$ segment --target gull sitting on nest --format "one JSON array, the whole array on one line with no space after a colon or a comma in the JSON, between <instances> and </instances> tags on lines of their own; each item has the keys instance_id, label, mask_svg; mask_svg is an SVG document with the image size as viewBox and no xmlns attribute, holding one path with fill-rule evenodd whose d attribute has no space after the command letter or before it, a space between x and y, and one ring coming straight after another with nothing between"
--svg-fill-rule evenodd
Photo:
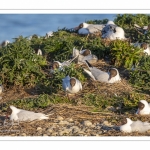
<instances>
[{"instance_id":1,"label":"gull sitting on nest","mask_svg":"<svg viewBox=\"0 0 150 150\"><path fill-rule=\"evenodd\" d=\"M46 115L42 113L36 113L32 111L22 110L24 109L19 109L13 106L10 106L7 110L7 117L10 116L10 120L13 121L29 121L38 120L49 119L49 117L48 117L49 115Z\"/></svg>"},{"instance_id":2,"label":"gull sitting on nest","mask_svg":"<svg viewBox=\"0 0 150 150\"><path fill-rule=\"evenodd\" d=\"M146 115L150 114L150 103L149 103L145 100L140 100L138 104L138 109L136 113L137 114L142 115Z\"/></svg>"},{"instance_id":3,"label":"gull sitting on nest","mask_svg":"<svg viewBox=\"0 0 150 150\"><path fill-rule=\"evenodd\" d=\"M108 69L110 70L107 72L101 70L96 68L97 67L93 67L86 59L85 63L86 61L86 64L88 67L90 71L89 71L85 69L83 70L94 80L95 80L106 83L113 83L121 80L118 70L115 68Z\"/></svg>"},{"instance_id":4,"label":"gull sitting on nest","mask_svg":"<svg viewBox=\"0 0 150 150\"><path fill-rule=\"evenodd\" d=\"M128 39L125 37L125 33L123 29L122 28L117 26L118 27L116 27L112 30L111 30L106 33L102 35L102 38L112 40L121 39L119 40L124 40Z\"/></svg>"},{"instance_id":5,"label":"gull sitting on nest","mask_svg":"<svg viewBox=\"0 0 150 150\"><path fill-rule=\"evenodd\" d=\"M140 120L134 121L130 120L132 119L127 118L123 120L123 125L120 126L120 131L127 133L135 132L139 132L142 133L147 131L150 130L150 123L146 122L138 121Z\"/></svg>"},{"instance_id":6,"label":"gull sitting on nest","mask_svg":"<svg viewBox=\"0 0 150 150\"><path fill-rule=\"evenodd\" d=\"M113 30L118 26L116 25L115 24L113 21L108 21L104 28L102 30L102 37L105 37L105 33L106 34L111 31L115 31Z\"/></svg>"},{"instance_id":7,"label":"gull sitting on nest","mask_svg":"<svg viewBox=\"0 0 150 150\"><path fill-rule=\"evenodd\" d=\"M82 91L82 85L80 81L74 77L69 78L71 77L69 75L62 79L63 83L62 81L62 87L63 89L66 93L68 97L69 100L69 98L68 94L70 93L71 94L75 94L79 92L81 89Z\"/></svg>"},{"instance_id":8,"label":"gull sitting on nest","mask_svg":"<svg viewBox=\"0 0 150 150\"><path fill-rule=\"evenodd\" d=\"M74 46L73 51L72 57L75 58L76 56L77 60L76 58L77 62L76 60L77 64L81 64L85 63L85 60L87 60L91 63L94 63L98 61L98 57L90 52L92 51L88 49L81 50L83 49L81 48L80 52L77 48L76 50Z\"/></svg>"},{"instance_id":9,"label":"gull sitting on nest","mask_svg":"<svg viewBox=\"0 0 150 150\"><path fill-rule=\"evenodd\" d=\"M76 27L73 29L78 31L78 34L82 34L86 35L89 34L93 34L97 32L100 32L101 34L102 29L106 26L103 24L89 24L84 22L80 24L78 24L80 25Z\"/></svg>"},{"instance_id":10,"label":"gull sitting on nest","mask_svg":"<svg viewBox=\"0 0 150 150\"><path fill-rule=\"evenodd\" d=\"M77 58L77 56L72 59L67 61L65 61L62 63L58 61L54 61L52 64L50 71L50 73L54 73L54 72L57 68L59 71L64 69L63 68L67 66L67 67L71 64L73 60Z\"/></svg>"}]
</instances>

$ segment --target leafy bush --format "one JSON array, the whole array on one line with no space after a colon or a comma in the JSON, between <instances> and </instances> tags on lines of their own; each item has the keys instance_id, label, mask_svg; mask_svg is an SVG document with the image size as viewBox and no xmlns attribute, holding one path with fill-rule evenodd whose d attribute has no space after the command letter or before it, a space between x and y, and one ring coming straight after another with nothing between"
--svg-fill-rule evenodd
<instances>
[{"instance_id":1,"label":"leafy bush","mask_svg":"<svg viewBox=\"0 0 150 150\"><path fill-rule=\"evenodd\" d=\"M137 65L139 61L142 56L143 54L144 56L143 50L137 47L135 47L128 42L129 41L116 40L114 41L112 41L110 45L110 53L111 59L114 64L115 65L119 67L124 67L130 69L133 65Z\"/></svg>"},{"instance_id":2,"label":"leafy bush","mask_svg":"<svg viewBox=\"0 0 150 150\"><path fill-rule=\"evenodd\" d=\"M16 41L10 44L8 44L8 46L2 48L0 52L0 62L1 60L0 67L0 80L3 84L10 85L17 85L19 86L32 85L36 84L38 81L45 77L44 73L42 71L41 67L44 65L46 65L46 61L44 57L35 55L33 50L30 46L30 41L25 38L21 37L19 37Z\"/></svg>"},{"instance_id":3,"label":"leafy bush","mask_svg":"<svg viewBox=\"0 0 150 150\"><path fill-rule=\"evenodd\" d=\"M135 70L130 72L130 83L132 83L135 88L141 91L143 91L149 93L150 91L150 56L143 56L139 62L139 63L135 69Z\"/></svg>"}]
</instances>

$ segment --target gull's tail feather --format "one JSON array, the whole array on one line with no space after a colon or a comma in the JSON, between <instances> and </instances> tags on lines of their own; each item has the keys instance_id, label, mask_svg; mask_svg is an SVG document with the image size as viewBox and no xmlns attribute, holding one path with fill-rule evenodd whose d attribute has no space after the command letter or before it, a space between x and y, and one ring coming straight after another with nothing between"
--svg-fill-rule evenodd
<instances>
[{"instance_id":1,"label":"gull's tail feather","mask_svg":"<svg viewBox=\"0 0 150 150\"><path fill-rule=\"evenodd\" d=\"M85 61L86 63L89 69L91 68L89 67L93 68L93 67L86 59Z\"/></svg>"},{"instance_id":2,"label":"gull's tail feather","mask_svg":"<svg viewBox=\"0 0 150 150\"><path fill-rule=\"evenodd\" d=\"M94 76L93 76L91 72L83 68L84 71L94 80L96 80Z\"/></svg>"}]
</instances>

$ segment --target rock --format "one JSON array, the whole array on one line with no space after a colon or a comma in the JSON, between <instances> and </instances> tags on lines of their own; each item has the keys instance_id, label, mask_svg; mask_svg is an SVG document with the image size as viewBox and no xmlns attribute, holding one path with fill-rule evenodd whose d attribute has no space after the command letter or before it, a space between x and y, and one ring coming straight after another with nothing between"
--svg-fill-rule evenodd
<instances>
[{"instance_id":1,"label":"rock","mask_svg":"<svg viewBox=\"0 0 150 150\"><path fill-rule=\"evenodd\" d=\"M49 136L47 134L43 134L43 136Z\"/></svg>"},{"instance_id":2,"label":"rock","mask_svg":"<svg viewBox=\"0 0 150 150\"><path fill-rule=\"evenodd\" d=\"M64 125L65 124L69 124L69 122L65 121L61 121L58 123Z\"/></svg>"},{"instance_id":3,"label":"rock","mask_svg":"<svg viewBox=\"0 0 150 150\"><path fill-rule=\"evenodd\" d=\"M105 121L104 120L103 125L109 126L107 127L111 127L112 126L111 123L107 122L109 121Z\"/></svg>"},{"instance_id":4,"label":"rock","mask_svg":"<svg viewBox=\"0 0 150 150\"><path fill-rule=\"evenodd\" d=\"M52 133L54 131L52 130L54 129L50 128L46 130L48 131L46 132Z\"/></svg>"},{"instance_id":5,"label":"rock","mask_svg":"<svg viewBox=\"0 0 150 150\"><path fill-rule=\"evenodd\" d=\"M26 136L26 133L22 133L21 136Z\"/></svg>"},{"instance_id":6,"label":"rock","mask_svg":"<svg viewBox=\"0 0 150 150\"><path fill-rule=\"evenodd\" d=\"M38 127L37 130L38 131L42 130L42 128L40 127Z\"/></svg>"},{"instance_id":7,"label":"rock","mask_svg":"<svg viewBox=\"0 0 150 150\"><path fill-rule=\"evenodd\" d=\"M88 127L91 126L92 126L92 122L88 121L83 121L83 125Z\"/></svg>"},{"instance_id":8,"label":"rock","mask_svg":"<svg viewBox=\"0 0 150 150\"><path fill-rule=\"evenodd\" d=\"M71 122L73 122L73 119L71 118L67 118L66 121Z\"/></svg>"},{"instance_id":9,"label":"rock","mask_svg":"<svg viewBox=\"0 0 150 150\"><path fill-rule=\"evenodd\" d=\"M116 111L115 107L111 106L109 106L105 109L107 110L110 111L114 111L112 112Z\"/></svg>"},{"instance_id":10,"label":"rock","mask_svg":"<svg viewBox=\"0 0 150 150\"><path fill-rule=\"evenodd\" d=\"M63 119L64 121L64 118L60 116L57 116L56 120L62 121Z\"/></svg>"},{"instance_id":11,"label":"rock","mask_svg":"<svg viewBox=\"0 0 150 150\"><path fill-rule=\"evenodd\" d=\"M72 132L73 133L78 133L80 130L78 126L73 126L72 128L71 126Z\"/></svg>"}]
</instances>

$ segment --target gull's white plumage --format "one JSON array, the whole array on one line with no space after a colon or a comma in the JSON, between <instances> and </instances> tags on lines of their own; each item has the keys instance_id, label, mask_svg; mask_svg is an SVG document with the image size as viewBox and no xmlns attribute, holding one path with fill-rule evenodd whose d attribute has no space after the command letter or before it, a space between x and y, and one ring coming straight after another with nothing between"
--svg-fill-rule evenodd
<instances>
[{"instance_id":1,"label":"gull's white plumage","mask_svg":"<svg viewBox=\"0 0 150 150\"><path fill-rule=\"evenodd\" d=\"M81 89L82 91L82 85L80 81L74 77L69 78L71 77L69 76L67 76L61 80L63 81L62 84L63 90L69 93L74 94L80 91ZM76 81L75 85L72 87L71 88L70 81L71 78L74 78Z\"/></svg>"},{"instance_id":2,"label":"gull's white plumage","mask_svg":"<svg viewBox=\"0 0 150 150\"><path fill-rule=\"evenodd\" d=\"M125 36L124 30L120 27L117 26L115 29L115 32L112 30L109 31L101 37L106 38L107 38L111 40L117 40L115 39L125 40L126 39Z\"/></svg>"},{"instance_id":3,"label":"gull's white plumage","mask_svg":"<svg viewBox=\"0 0 150 150\"><path fill-rule=\"evenodd\" d=\"M145 100L141 100L138 102L142 102L140 103L144 104L144 108L141 110L138 108L136 112L136 114L145 115L149 115L150 113L150 103L149 103Z\"/></svg>"},{"instance_id":4,"label":"gull's white plumage","mask_svg":"<svg viewBox=\"0 0 150 150\"><path fill-rule=\"evenodd\" d=\"M19 109L13 106L10 106L10 108L12 111L11 115L10 116L10 120L15 121L31 121L36 120L49 119L48 115L46 115L42 113L36 113L32 111L22 110L24 109Z\"/></svg>"},{"instance_id":5,"label":"gull's white plumage","mask_svg":"<svg viewBox=\"0 0 150 150\"><path fill-rule=\"evenodd\" d=\"M143 122L139 120L135 121L130 120L132 119L126 118L127 119L127 123L123 125L120 126L120 131L128 133L134 132L138 132L142 133L147 131L150 130L150 123L146 122Z\"/></svg>"}]
</instances>

